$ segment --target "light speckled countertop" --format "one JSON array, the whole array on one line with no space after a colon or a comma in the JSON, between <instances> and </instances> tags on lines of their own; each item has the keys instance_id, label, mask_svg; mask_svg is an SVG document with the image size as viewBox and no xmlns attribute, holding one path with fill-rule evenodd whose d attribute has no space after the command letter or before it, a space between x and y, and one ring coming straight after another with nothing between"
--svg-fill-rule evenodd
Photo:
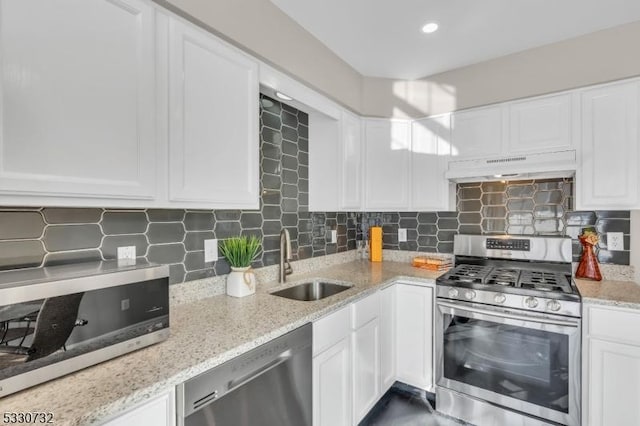
<instances>
[{"instance_id":1,"label":"light speckled countertop","mask_svg":"<svg viewBox=\"0 0 640 426\"><path fill-rule=\"evenodd\" d=\"M366 261L355 261L303 274L292 275L284 286L273 283L259 285L255 295L240 299L221 295L171 307L171 337L166 341L9 396L0 399L0 412L42 411L55 413L55 425L83 425L97 422L128 409L234 357L330 312L394 281L403 278L429 283L441 274L411 267L408 263L391 262L373 263ZM335 295L316 302L299 302L267 294L278 287L288 287L298 281L314 277L351 282L354 287Z\"/></svg>"},{"instance_id":2,"label":"light speckled countertop","mask_svg":"<svg viewBox=\"0 0 640 426\"><path fill-rule=\"evenodd\" d=\"M581 295L583 303L599 304L639 309L640 311L640 285L631 281L617 281L609 280L595 281L580 279L576 279L576 284Z\"/></svg>"}]
</instances>

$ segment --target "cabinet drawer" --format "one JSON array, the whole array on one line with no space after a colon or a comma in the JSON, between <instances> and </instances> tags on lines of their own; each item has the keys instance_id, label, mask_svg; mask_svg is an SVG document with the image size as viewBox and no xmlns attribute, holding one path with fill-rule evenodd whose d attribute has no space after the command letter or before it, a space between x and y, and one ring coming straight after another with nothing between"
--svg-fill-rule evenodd
<instances>
[{"instance_id":1,"label":"cabinet drawer","mask_svg":"<svg viewBox=\"0 0 640 426\"><path fill-rule=\"evenodd\" d=\"M313 323L313 357L347 337L350 333L351 306L347 306L318 320Z\"/></svg>"},{"instance_id":2,"label":"cabinet drawer","mask_svg":"<svg viewBox=\"0 0 640 426\"><path fill-rule=\"evenodd\" d=\"M379 316L380 303L379 300L379 291L369 296L356 302L351 305L352 311L352 327L354 330L359 328L365 324Z\"/></svg>"},{"instance_id":3,"label":"cabinet drawer","mask_svg":"<svg viewBox=\"0 0 640 426\"><path fill-rule=\"evenodd\" d=\"M587 313L588 325L587 333L592 337L603 338L603 339L619 341L640 345L640 335L637 330L640 328L640 311L636 312L624 309L612 307L602 308L604 307L588 307Z\"/></svg>"}]
</instances>

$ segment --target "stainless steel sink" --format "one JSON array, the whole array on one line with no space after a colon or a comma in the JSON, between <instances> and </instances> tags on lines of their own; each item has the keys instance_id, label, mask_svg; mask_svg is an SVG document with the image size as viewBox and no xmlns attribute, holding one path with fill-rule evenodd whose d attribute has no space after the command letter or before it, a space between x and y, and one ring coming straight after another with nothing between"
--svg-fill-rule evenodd
<instances>
[{"instance_id":1,"label":"stainless steel sink","mask_svg":"<svg viewBox=\"0 0 640 426\"><path fill-rule=\"evenodd\" d=\"M351 285L333 283L320 280L316 280L309 282L304 282L288 288L271 293L273 295L295 300L304 301L313 301L320 300L333 295L349 289Z\"/></svg>"}]
</instances>

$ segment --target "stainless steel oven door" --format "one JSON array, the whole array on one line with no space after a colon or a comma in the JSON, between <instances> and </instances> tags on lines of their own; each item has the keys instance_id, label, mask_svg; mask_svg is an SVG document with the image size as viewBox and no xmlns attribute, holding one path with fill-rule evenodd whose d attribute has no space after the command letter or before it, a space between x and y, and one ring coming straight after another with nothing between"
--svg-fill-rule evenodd
<instances>
[{"instance_id":1,"label":"stainless steel oven door","mask_svg":"<svg viewBox=\"0 0 640 426\"><path fill-rule=\"evenodd\" d=\"M504 407L537 417L572 426L580 426L580 319L508 309L503 309L479 304L438 300L436 320L436 385Z\"/></svg>"}]
</instances>

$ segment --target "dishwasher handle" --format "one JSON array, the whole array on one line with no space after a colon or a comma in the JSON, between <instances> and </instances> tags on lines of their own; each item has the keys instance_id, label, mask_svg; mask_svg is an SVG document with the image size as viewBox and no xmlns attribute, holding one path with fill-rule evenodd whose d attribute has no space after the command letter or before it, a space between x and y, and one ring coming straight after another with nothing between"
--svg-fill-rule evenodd
<instances>
[{"instance_id":1,"label":"dishwasher handle","mask_svg":"<svg viewBox=\"0 0 640 426\"><path fill-rule=\"evenodd\" d=\"M289 350L282 352L277 358L272 361L253 371L239 378L234 379L229 381L227 391L230 391L244 384L249 382L254 379L270 370L287 361L292 358L292 351L290 348Z\"/></svg>"}]
</instances>

